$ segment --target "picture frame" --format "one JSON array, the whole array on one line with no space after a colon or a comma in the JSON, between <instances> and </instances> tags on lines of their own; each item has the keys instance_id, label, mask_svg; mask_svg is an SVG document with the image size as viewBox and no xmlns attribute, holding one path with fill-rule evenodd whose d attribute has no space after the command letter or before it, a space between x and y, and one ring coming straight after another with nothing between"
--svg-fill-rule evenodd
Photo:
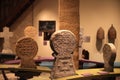
<instances>
[{"instance_id":1,"label":"picture frame","mask_svg":"<svg viewBox=\"0 0 120 80\"><path fill-rule=\"evenodd\" d=\"M56 27L56 21L52 21L46 20L48 21L39 21L39 32L54 32Z\"/></svg>"}]
</instances>

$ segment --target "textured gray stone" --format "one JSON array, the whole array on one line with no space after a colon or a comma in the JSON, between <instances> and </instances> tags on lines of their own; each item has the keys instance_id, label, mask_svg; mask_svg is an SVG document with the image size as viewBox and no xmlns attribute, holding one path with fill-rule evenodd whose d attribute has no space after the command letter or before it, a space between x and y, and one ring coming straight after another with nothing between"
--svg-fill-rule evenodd
<instances>
[{"instance_id":1,"label":"textured gray stone","mask_svg":"<svg viewBox=\"0 0 120 80\"><path fill-rule=\"evenodd\" d=\"M36 40L35 42L32 38L28 37L23 37L25 38L21 38L20 41L19 39L16 45L16 50L15 48L16 52L16 55L21 58L21 67L26 68L35 68L36 66L33 60L33 59L37 53L38 49L38 44L37 46Z\"/></svg>"},{"instance_id":2,"label":"textured gray stone","mask_svg":"<svg viewBox=\"0 0 120 80\"><path fill-rule=\"evenodd\" d=\"M104 45L103 49L103 53L104 65L104 70L109 72L113 72L114 70L114 62L116 58L116 49L114 45L115 44L109 43L108 43Z\"/></svg>"},{"instance_id":3,"label":"textured gray stone","mask_svg":"<svg viewBox=\"0 0 120 80\"><path fill-rule=\"evenodd\" d=\"M51 37L50 42L52 50L58 53L63 54L68 53L72 53L74 50L76 46L76 41L75 36L71 31L67 30L62 30L55 32Z\"/></svg>"},{"instance_id":4,"label":"textured gray stone","mask_svg":"<svg viewBox=\"0 0 120 80\"><path fill-rule=\"evenodd\" d=\"M51 78L57 78L67 76L75 75L75 68L73 62L73 57L71 53L73 53L76 47L76 40L74 35L71 31L65 30L62 30L58 31L54 33L53 34L50 39L50 42L52 50L57 54L55 57L56 58L54 66L51 73Z\"/></svg>"}]
</instances>

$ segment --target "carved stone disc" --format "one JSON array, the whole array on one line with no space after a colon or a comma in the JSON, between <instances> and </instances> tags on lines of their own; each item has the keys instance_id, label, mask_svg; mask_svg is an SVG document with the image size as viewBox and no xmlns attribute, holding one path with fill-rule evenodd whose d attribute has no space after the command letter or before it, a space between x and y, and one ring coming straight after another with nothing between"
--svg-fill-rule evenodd
<instances>
[{"instance_id":1,"label":"carved stone disc","mask_svg":"<svg viewBox=\"0 0 120 80\"><path fill-rule=\"evenodd\" d=\"M31 26L27 26L24 31L24 35L27 37L32 37L32 38L36 36L37 32L37 29L35 27Z\"/></svg>"},{"instance_id":2,"label":"carved stone disc","mask_svg":"<svg viewBox=\"0 0 120 80\"><path fill-rule=\"evenodd\" d=\"M61 53L59 54L72 53L73 52L76 46L76 40L75 36L71 31L67 30L61 30L59 31L58 31L52 34L54 35L51 36L50 43L51 47L53 51L57 52L58 54Z\"/></svg>"},{"instance_id":3,"label":"carved stone disc","mask_svg":"<svg viewBox=\"0 0 120 80\"><path fill-rule=\"evenodd\" d=\"M28 37L25 37L21 39L17 42L16 47L16 52L17 56L19 56L21 58L29 58L27 57L32 58L37 54L38 48L38 44L37 46L36 40L35 42L32 38Z\"/></svg>"},{"instance_id":4,"label":"carved stone disc","mask_svg":"<svg viewBox=\"0 0 120 80\"><path fill-rule=\"evenodd\" d=\"M112 54L116 54L116 49L114 45L115 44L109 43L108 43L104 45L103 50L104 56L106 56L106 58Z\"/></svg>"}]
</instances>

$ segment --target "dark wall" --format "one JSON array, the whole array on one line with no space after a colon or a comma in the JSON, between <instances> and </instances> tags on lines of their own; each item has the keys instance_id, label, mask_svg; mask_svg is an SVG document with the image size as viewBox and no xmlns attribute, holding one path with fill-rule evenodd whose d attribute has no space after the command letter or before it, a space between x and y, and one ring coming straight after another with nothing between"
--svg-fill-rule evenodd
<instances>
[{"instance_id":1,"label":"dark wall","mask_svg":"<svg viewBox=\"0 0 120 80\"><path fill-rule=\"evenodd\" d=\"M1 32L3 27L6 26L10 27L18 17L20 17L21 14L35 1L33 0L0 0L0 32Z\"/></svg>"}]
</instances>

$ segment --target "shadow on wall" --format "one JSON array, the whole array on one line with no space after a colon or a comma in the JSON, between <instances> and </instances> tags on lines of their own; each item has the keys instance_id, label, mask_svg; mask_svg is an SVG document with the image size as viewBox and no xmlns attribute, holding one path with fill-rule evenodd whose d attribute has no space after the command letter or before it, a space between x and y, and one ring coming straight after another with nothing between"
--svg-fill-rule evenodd
<instances>
[{"instance_id":1,"label":"shadow on wall","mask_svg":"<svg viewBox=\"0 0 120 80\"><path fill-rule=\"evenodd\" d=\"M89 61L89 52L87 50L83 49L82 54L82 58L84 59L88 59Z\"/></svg>"}]
</instances>

